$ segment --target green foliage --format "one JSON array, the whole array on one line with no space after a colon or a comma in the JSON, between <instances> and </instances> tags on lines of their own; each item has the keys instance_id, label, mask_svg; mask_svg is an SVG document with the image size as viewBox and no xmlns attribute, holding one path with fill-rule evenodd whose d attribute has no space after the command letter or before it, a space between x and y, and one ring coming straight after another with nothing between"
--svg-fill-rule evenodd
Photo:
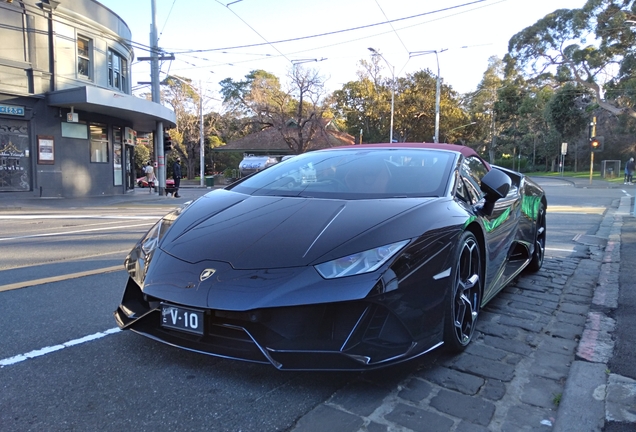
<instances>
[{"instance_id":1,"label":"green foliage","mask_svg":"<svg viewBox=\"0 0 636 432\"><path fill-rule=\"evenodd\" d=\"M635 20L636 2L632 0L588 0L581 9L561 9L550 14L513 36L509 43L509 54L520 67L531 71L529 75L536 78L547 73L554 75L559 83L575 83L590 90L599 107L615 115L628 115L636 118L634 107L636 103L636 78L633 73L633 68L636 62L636 33L630 21Z\"/></svg>"},{"instance_id":2,"label":"green foliage","mask_svg":"<svg viewBox=\"0 0 636 432\"><path fill-rule=\"evenodd\" d=\"M590 96L588 91L580 86L568 83L556 92L546 107L546 113L548 118L554 125L556 129L566 140L573 138L587 130L587 126L590 120L591 116L586 110L588 103L586 99Z\"/></svg>"},{"instance_id":3,"label":"green foliage","mask_svg":"<svg viewBox=\"0 0 636 432\"><path fill-rule=\"evenodd\" d=\"M521 172L527 172L531 167L531 163L528 159L523 157L521 158L516 158L509 157L505 158L500 158L496 160L494 164L502 167L515 170Z\"/></svg>"},{"instance_id":4,"label":"green foliage","mask_svg":"<svg viewBox=\"0 0 636 432\"><path fill-rule=\"evenodd\" d=\"M213 152L214 166L214 172L222 172L224 173L228 170L238 170L238 166L243 157L242 153L238 152Z\"/></svg>"},{"instance_id":5,"label":"green foliage","mask_svg":"<svg viewBox=\"0 0 636 432\"><path fill-rule=\"evenodd\" d=\"M151 159L151 155L152 151L151 151L150 147L144 144L137 144L134 149L134 154L135 166L139 169L145 166L147 162Z\"/></svg>"},{"instance_id":6,"label":"green foliage","mask_svg":"<svg viewBox=\"0 0 636 432\"><path fill-rule=\"evenodd\" d=\"M327 106L322 100L323 79L315 71L295 65L287 76L290 80L289 90L283 90L277 76L261 70L256 70L247 75L245 81L234 81L230 77L220 82L224 101L236 118L240 118L239 129L257 131L270 128L280 131L282 140L288 145L291 151L298 154L311 149L317 133L324 128ZM298 127L289 128L290 121Z\"/></svg>"},{"instance_id":7,"label":"green foliage","mask_svg":"<svg viewBox=\"0 0 636 432\"><path fill-rule=\"evenodd\" d=\"M383 78L378 72L382 70L374 56L372 62L360 61L363 70L358 71L358 80L346 83L341 89L335 91L332 96L333 103L332 108L338 119L343 122L348 133L358 138L362 129L363 143L389 142L390 133L392 88L395 83L393 127L393 139L402 142L433 142L435 120L436 76L427 70L420 71L397 78L394 84L393 77ZM469 124L470 120L462 107L459 95L449 86L442 85L440 96L440 140L464 141L469 129L464 127Z\"/></svg>"}]
</instances>

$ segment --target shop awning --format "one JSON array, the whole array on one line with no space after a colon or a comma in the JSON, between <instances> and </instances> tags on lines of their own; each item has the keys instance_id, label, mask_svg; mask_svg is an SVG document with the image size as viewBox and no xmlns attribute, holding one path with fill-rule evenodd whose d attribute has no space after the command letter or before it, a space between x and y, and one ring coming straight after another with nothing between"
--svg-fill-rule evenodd
<instances>
[{"instance_id":1,"label":"shop awning","mask_svg":"<svg viewBox=\"0 0 636 432\"><path fill-rule=\"evenodd\" d=\"M176 126L176 117L173 111L159 104L133 96L101 88L86 86L52 92L47 94L47 102L49 106L68 108L73 107L74 111L82 111L107 115L133 123L132 128L138 132L151 132L155 130L157 121L164 121L163 128L172 128Z\"/></svg>"}]
</instances>

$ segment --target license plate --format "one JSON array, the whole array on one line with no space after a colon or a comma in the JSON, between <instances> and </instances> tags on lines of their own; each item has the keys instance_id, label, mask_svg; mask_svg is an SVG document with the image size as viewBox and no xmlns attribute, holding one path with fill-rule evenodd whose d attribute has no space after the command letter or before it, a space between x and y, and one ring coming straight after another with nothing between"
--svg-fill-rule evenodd
<instances>
[{"instance_id":1,"label":"license plate","mask_svg":"<svg viewBox=\"0 0 636 432\"><path fill-rule=\"evenodd\" d=\"M200 335L204 335L204 315L203 311L163 304L161 306L161 323L162 327L188 332Z\"/></svg>"}]
</instances>

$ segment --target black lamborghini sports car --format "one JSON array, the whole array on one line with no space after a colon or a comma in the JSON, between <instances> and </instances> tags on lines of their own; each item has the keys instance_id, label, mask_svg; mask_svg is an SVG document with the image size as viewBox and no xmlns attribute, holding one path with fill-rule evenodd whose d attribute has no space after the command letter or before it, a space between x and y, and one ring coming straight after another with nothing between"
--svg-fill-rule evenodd
<instances>
[{"instance_id":1,"label":"black lamborghini sports car","mask_svg":"<svg viewBox=\"0 0 636 432\"><path fill-rule=\"evenodd\" d=\"M523 270L536 271L542 266L546 239L546 200L543 189L522 174L487 164L470 148L457 145L406 143L351 146L315 151L295 156L222 189L214 190L181 209L166 215L142 238L124 261L129 277L115 317L120 327L180 348L221 357L270 364L279 369L306 370L364 370L390 365L424 354L443 344L456 352L466 347L473 337L480 309Z\"/></svg>"}]
</instances>

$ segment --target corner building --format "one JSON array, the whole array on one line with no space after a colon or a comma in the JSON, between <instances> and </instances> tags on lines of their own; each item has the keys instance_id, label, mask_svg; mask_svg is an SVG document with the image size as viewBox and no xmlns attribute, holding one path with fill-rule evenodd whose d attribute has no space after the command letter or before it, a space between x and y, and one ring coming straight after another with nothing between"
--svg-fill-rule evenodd
<instances>
[{"instance_id":1,"label":"corner building","mask_svg":"<svg viewBox=\"0 0 636 432\"><path fill-rule=\"evenodd\" d=\"M74 197L124 194L134 188L136 177L134 159L136 133L154 132L159 121L166 128L175 127L175 113L162 105L132 95L130 67L134 57L131 42L131 32L125 22L109 9L94 0L0 0L0 200L3 192L16 192L45 197Z\"/></svg>"}]
</instances>

